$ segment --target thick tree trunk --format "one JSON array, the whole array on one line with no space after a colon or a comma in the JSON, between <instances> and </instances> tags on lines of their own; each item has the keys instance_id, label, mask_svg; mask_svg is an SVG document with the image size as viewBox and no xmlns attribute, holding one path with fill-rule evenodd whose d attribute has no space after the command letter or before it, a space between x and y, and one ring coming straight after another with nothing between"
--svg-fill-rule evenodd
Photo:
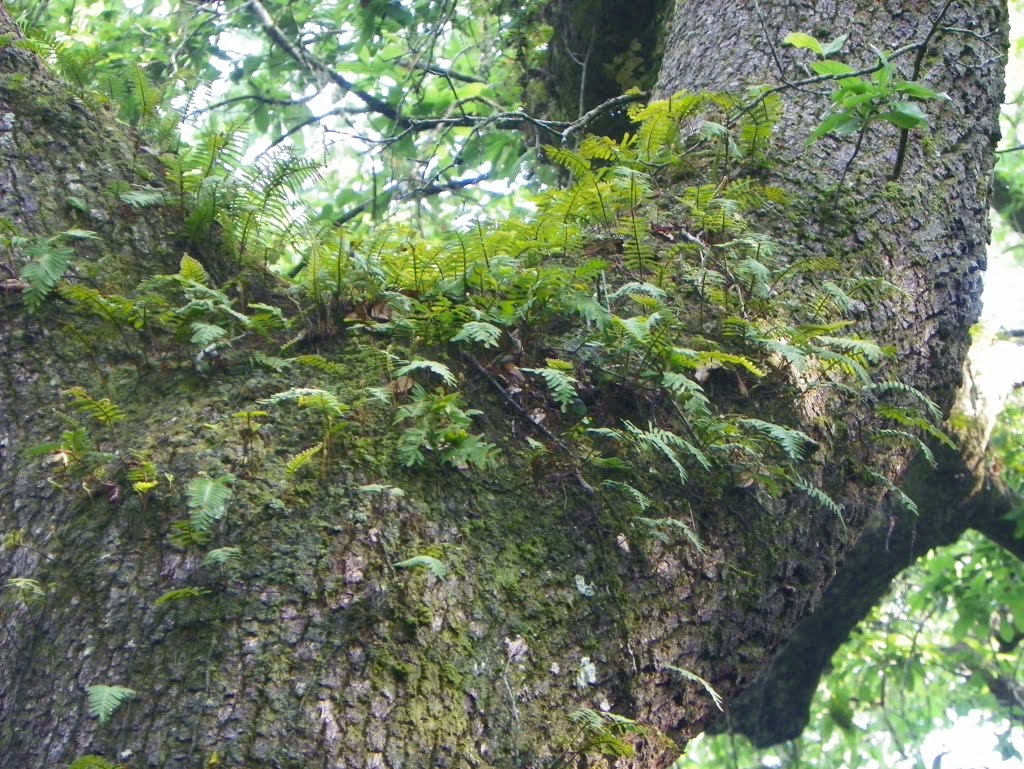
<instances>
[{"instance_id":1,"label":"thick tree trunk","mask_svg":"<svg viewBox=\"0 0 1024 769\"><path fill-rule=\"evenodd\" d=\"M237 484L226 528L245 556L239 567L212 569L166 544L170 522L181 517L182 494L174 485L148 502L105 485L91 498L53 488L48 470L24 451L59 434L61 389L84 383L121 404L128 415L115 440L184 483L198 472L238 471L238 437L226 417L289 385L280 376L227 369L205 380L179 369L148 368L125 349L103 349L55 304L31 316L15 290L0 295L0 352L0 530L9 535L0 578L36 578L48 591L40 603L4 601L0 645L0 768L57 767L89 752L141 767L399 767L565 765L583 747L568 714L580 707L613 711L683 740L700 731L716 711L704 688L671 672L676 667L701 675L729 700L747 686L818 599L878 503L879 490L865 486L855 463L881 457L895 479L909 457L875 454L858 445L865 414L853 403L805 398L793 415L822 445L808 474L846 506L846 524L790 496L776 501L738 489L714 499L688 498L708 553L664 546L625 548L576 483L538 468L514 450L491 478L439 472L391 478L377 442L364 436L344 444L346 465L324 482L289 485L252 476ZM949 408L978 302L992 146L997 129L1005 23L1002 3L951 6L943 26L974 31L936 35L927 49L922 78L953 101L931 109L932 131L911 138L900 180L887 184L900 139L895 131L871 131L839 191L835 189L854 144L827 139L807 151L802 140L823 106L803 91L790 91L777 139L785 156L779 183L796 193L797 211L770 226L796 256L833 255L854 270L887 275L907 291L907 298L864 312L864 331L899 349L886 377L912 384ZM170 221L138 216L108 193L111 183L152 177L143 152L107 116L90 113L19 48L0 44L0 212L25 233L52 235L71 226L99 231L102 244L78 252L75 279L104 287L128 287L153 272L172 272L179 255ZM679 2L662 73L661 94L684 88L724 89L776 80L795 54L777 47L786 31L808 31L824 38L852 31L851 64L870 63L869 46L893 48L926 38L942 3L774 3L764 18L755 2ZM138 694L102 725L86 711L86 686L127 685ZM374 383L372 362L354 344L338 344L331 355L351 372L351 386ZM283 420L267 435L266 462L310 442ZM442 555L451 572L445 580L393 564L424 551ZM648 738L632 765L652 766L673 755L670 745ZM212 591L196 600L154 604L167 590L192 585ZM406 488L405 499L358 493L356 486L384 481ZM486 415L495 436L513 419L494 398ZM23 256L2 257L15 278ZM0 35L14 30L0 8Z\"/></svg>"}]
</instances>

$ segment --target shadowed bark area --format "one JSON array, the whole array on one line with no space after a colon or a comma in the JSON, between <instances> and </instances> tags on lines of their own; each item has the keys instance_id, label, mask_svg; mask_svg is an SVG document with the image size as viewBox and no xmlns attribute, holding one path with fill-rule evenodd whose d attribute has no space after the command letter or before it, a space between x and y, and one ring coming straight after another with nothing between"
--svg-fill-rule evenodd
<instances>
[{"instance_id":1,"label":"shadowed bark area","mask_svg":"<svg viewBox=\"0 0 1024 769\"><path fill-rule=\"evenodd\" d=\"M400 767L572 765L586 746L568 714L580 706L626 715L682 741L703 729L716 711L704 688L673 673L673 667L700 675L729 700L746 688L821 596L861 530L869 524L881 494L860 472L867 461L897 479L910 455L868 444L869 406L836 394L787 386L751 393L745 407L807 430L820 446L806 475L846 506L845 523L794 492L774 500L758 489L694 484L681 493L707 552L653 542L625 547L614 522L558 458L534 462L518 440L525 427L470 369L464 387L484 414L488 436L505 450L500 468L486 477L451 470L397 471L389 414L366 417L339 438L331 474L288 482L268 471L309 443L315 424L281 416L262 435L255 466L239 461L239 434L224 417L297 382L238 363L203 377L173 358L144 362L131 350L107 342L57 300L31 316L15 291L0 297L0 349L7 363L0 387L0 531L18 530L24 543L0 563L0 577L32 577L48 587L41 604L5 603L0 654L0 768L51 767L92 752L148 767ZM894 131L871 132L841 190L835 186L852 153L852 142L827 140L808 150L802 140L824 104L803 93L789 94L777 137L783 157L775 180L795 201L770 227L794 260L833 256L850 270L887 275L907 293L891 303L865 305L859 319L865 332L897 348L883 376L913 384L948 409L977 310L991 154L1002 87L1000 62L974 38L940 37L930 49L923 78L953 101L931 108L932 134L913 138L900 182L885 184L899 140ZM77 254L72 278L88 285L125 287L154 272L173 272L181 252L171 220L134 214L107 192L112 181L157 178L128 134L45 76L33 58L8 45L0 49L0 213L26 232L50 235L72 226L94 228L102 240ZM680 88L725 89L776 79L777 42L785 32L854 25L854 54L925 38L934 9L863 1L809 13L805 3L777 3L766 21L751 2L681 2L660 79L662 95ZM24 451L60 432L61 388L84 383L121 404L128 417L106 441L155 460L178 480L150 503L105 486L90 496L53 489L45 466ZM169 525L183 514L181 486L201 471L214 475L230 468L240 475L222 533L246 555L237 568L210 569L195 552L168 546ZM318 347L350 375L336 384L343 399L380 384L379 359L341 334ZM949 24L1005 42L1005 9L997 2L957 9ZM103 726L86 712L86 686L127 685L139 694ZM622 767L667 763L676 751L666 741L650 737ZM394 565L417 553L444 557L447 579ZM195 600L157 603L166 590L190 586L210 591ZM405 498L359 492L359 485L384 482L402 486ZM26 256L4 256L14 275ZM68 207L69 193L88 205Z\"/></svg>"}]
</instances>

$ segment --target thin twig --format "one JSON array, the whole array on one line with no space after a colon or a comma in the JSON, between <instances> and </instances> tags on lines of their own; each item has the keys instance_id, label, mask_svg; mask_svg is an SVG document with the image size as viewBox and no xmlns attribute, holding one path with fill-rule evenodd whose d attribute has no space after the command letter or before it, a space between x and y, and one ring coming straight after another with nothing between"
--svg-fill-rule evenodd
<instances>
[{"instance_id":1,"label":"thin twig","mask_svg":"<svg viewBox=\"0 0 1024 769\"><path fill-rule=\"evenodd\" d=\"M937 17L933 21L921 45L915 58L910 80L915 81L919 79L924 58L932 38L939 30L939 26L951 6L955 0L947 0ZM896 161L890 178L893 182L901 176L909 142L909 129L903 128L901 132Z\"/></svg>"}]
</instances>

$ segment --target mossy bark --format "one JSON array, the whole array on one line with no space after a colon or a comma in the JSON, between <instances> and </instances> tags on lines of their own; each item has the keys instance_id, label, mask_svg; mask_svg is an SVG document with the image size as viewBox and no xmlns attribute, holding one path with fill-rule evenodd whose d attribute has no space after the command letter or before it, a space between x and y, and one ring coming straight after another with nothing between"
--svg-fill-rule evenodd
<instances>
[{"instance_id":1,"label":"mossy bark","mask_svg":"<svg viewBox=\"0 0 1024 769\"><path fill-rule=\"evenodd\" d=\"M0 661L0 767L55 767L89 753L141 767L311 767L564 766L585 748L568 714L580 707L613 711L683 740L702 730L716 710L706 690L671 671L677 667L700 675L729 700L749 684L823 592L879 500L853 464L874 457L896 479L909 457L864 450L858 425L870 415L835 397L762 404L800 419L822 446L807 473L847 506L846 524L794 494L781 499L729 485L679 499L708 548L703 555L683 545L631 542L558 460L532 462L501 399L479 395L489 436L505 448L500 470L489 475L437 470L396 470L388 415L364 419L339 436L325 472L285 482L282 459L316 440L316 424L282 415L267 423L254 446L228 416L296 383L283 375L228 365L200 378L178 360L142 361L55 302L31 316L15 291L0 295L0 347L6 364L0 388L0 532L20 531L21 545L5 550L0 577L36 578L48 591L41 603L19 603L4 595ZM787 158L779 182L801 194L798 212L772 228L797 253L839 256L855 271L883 272L908 291L903 299L864 311L863 330L899 349L888 376L914 385L949 407L977 306L992 146L1002 92L1000 63L986 46L1005 44L1004 8L995 2L957 11L950 26L977 31L971 38L941 37L929 51L925 80L954 99L933 113L930 149L914 139L898 186L885 187L899 137L884 130L870 136L843 188L835 189L853 145L828 140L807 151L802 139L821 105L792 93L777 138ZM23 50L0 47L0 212L25 232L50 235L72 226L97 230L102 240L77 255L76 279L120 289L156 272L174 272L180 252L172 211L135 213L108 193L111 182L156 178L146 154L110 116L91 112ZM751 3L680 2L659 86L665 96L677 88L724 88L776 79L777 41L786 30L842 33L855 23L855 52L924 38L933 8L863 0L810 13L804 3L777 3L766 21ZM165 484L147 500L117 482L86 495L48 483L52 470L24 452L60 433L61 388L85 383L122 405L128 416L108 442L157 462ZM212 568L166 542L170 524L184 515L181 485L197 474L228 471L241 479L218 537L242 550L239 564ZM341 395L379 382L367 354L341 334L320 346L350 372ZM138 695L102 725L86 711L86 687L97 684L130 686ZM623 766L656 766L674 755L668 742L649 737ZM446 578L394 565L418 553L438 557L450 568ZM192 600L155 603L166 591L189 585L210 591ZM405 497L359 492L360 485L381 482L403 487ZM0 10L0 34L14 30ZM21 255L4 259L15 274Z\"/></svg>"}]
</instances>

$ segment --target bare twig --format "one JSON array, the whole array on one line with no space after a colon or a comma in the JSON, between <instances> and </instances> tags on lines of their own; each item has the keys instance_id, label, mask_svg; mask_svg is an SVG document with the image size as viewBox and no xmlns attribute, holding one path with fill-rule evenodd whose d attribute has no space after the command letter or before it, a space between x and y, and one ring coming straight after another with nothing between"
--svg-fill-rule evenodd
<instances>
[{"instance_id":1,"label":"bare twig","mask_svg":"<svg viewBox=\"0 0 1024 769\"><path fill-rule=\"evenodd\" d=\"M915 81L919 79L924 58L931 40L939 30L939 26L955 0L947 0L938 15L933 21L924 39L921 43L915 58L910 80ZM905 160L909 139L909 129L903 128L901 132L896 161L890 179L894 181L900 177Z\"/></svg>"}]
</instances>

